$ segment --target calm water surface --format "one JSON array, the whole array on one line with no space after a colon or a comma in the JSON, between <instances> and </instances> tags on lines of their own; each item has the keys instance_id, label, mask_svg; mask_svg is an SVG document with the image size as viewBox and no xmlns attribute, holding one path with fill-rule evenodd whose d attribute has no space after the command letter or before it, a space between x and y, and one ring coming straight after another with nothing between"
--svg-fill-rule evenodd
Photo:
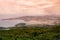
<instances>
[{"instance_id":1,"label":"calm water surface","mask_svg":"<svg viewBox=\"0 0 60 40\"><path fill-rule=\"evenodd\" d=\"M0 27L11 27L19 23L23 23L25 21L21 20L0 20Z\"/></svg>"}]
</instances>

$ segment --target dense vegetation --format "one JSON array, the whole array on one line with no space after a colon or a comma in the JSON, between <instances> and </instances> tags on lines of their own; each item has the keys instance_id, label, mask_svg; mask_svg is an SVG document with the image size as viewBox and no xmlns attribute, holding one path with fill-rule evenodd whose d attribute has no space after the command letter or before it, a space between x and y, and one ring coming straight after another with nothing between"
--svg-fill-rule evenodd
<instances>
[{"instance_id":1,"label":"dense vegetation","mask_svg":"<svg viewBox=\"0 0 60 40\"><path fill-rule=\"evenodd\" d=\"M60 40L60 25L41 25L43 26L39 25L27 25L27 27L24 23L22 27L17 27L17 26L9 29L12 29L10 30L0 30L0 40Z\"/></svg>"}]
</instances>

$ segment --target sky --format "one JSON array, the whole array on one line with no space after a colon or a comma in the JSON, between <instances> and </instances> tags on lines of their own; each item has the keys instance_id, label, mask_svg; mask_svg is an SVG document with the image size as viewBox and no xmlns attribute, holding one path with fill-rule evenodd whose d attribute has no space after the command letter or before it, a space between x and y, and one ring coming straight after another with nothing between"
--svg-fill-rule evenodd
<instances>
[{"instance_id":1,"label":"sky","mask_svg":"<svg viewBox=\"0 0 60 40\"><path fill-rule=\"evenodd\" d=\"M35 15L33 16L37 15L35 16L39 15L42 16L40 15L44 16L42 15L60 15L60 0L0 0L0 19L14 17L24 16L29 15L27 16Z\"/></svg>"}]
</instances>

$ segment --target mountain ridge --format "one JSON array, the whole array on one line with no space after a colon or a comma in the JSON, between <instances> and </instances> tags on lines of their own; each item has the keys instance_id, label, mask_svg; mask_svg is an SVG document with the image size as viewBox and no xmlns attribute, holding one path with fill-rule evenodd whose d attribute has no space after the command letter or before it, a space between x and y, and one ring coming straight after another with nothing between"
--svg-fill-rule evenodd
<instances>
[{"instance_id":1,"label":"mountain ridge","mask_svg":"<svg viewBox=\"0 0 60 40\"><path fill-rule=\"evenodd\" d=\"M44 16L23 16L14 18L2 19L3 20L23 20L27 23L26 24L30 25L28 24L45 24L52 25L56 23L60 23L60 16L55 16L48 15Z\"/></svg>"},{"instance_id":2,"label":"mountain ridge","mask_svg":"<svg viewBox=\"0 0 60 40\"><path fill-rule=\"evenodd\" d=\"M33 20L39 20L43 19L50 20L60 20L60 16L51 16L48 15L44 16L24 16L13 18L1 19L4 20L22 20L26 21Z\"/></svg>"}]
</instances>

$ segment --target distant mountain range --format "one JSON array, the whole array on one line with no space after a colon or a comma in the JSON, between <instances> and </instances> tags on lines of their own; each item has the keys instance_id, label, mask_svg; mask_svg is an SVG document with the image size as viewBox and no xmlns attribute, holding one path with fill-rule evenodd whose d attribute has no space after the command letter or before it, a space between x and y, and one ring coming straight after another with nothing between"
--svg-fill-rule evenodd
<instances>
[{"instance_id":1,"label":"distant mountain range","mask_svg":"<svg viewBox=\"0 0 60 40\"><path fill-rule=\"evenodd\" d=\"M60 16L50 15L47 15L43 16L24 16L13 18L1 19L4 20L23 20L27 22L28 22L27 25L29 22L36 23L40 23L41 24L42 23L47 24L51 24L56 22L60 22ZM32 22L33 21L35 22Z\"/></svg>"},{"instance_id":2,"label":"distant mountain range","mask_svg":"<svg viewBox=\"0 0 60 40\"><path fill-rule=\"evenodd\" d=\"M60 16L56 16L46 15L44 16L24 16L13 18L1 19L4 20L21 20L28 21L33 20L37 21L42 20L60 20Z\"/></svg>"}]
</instances>

